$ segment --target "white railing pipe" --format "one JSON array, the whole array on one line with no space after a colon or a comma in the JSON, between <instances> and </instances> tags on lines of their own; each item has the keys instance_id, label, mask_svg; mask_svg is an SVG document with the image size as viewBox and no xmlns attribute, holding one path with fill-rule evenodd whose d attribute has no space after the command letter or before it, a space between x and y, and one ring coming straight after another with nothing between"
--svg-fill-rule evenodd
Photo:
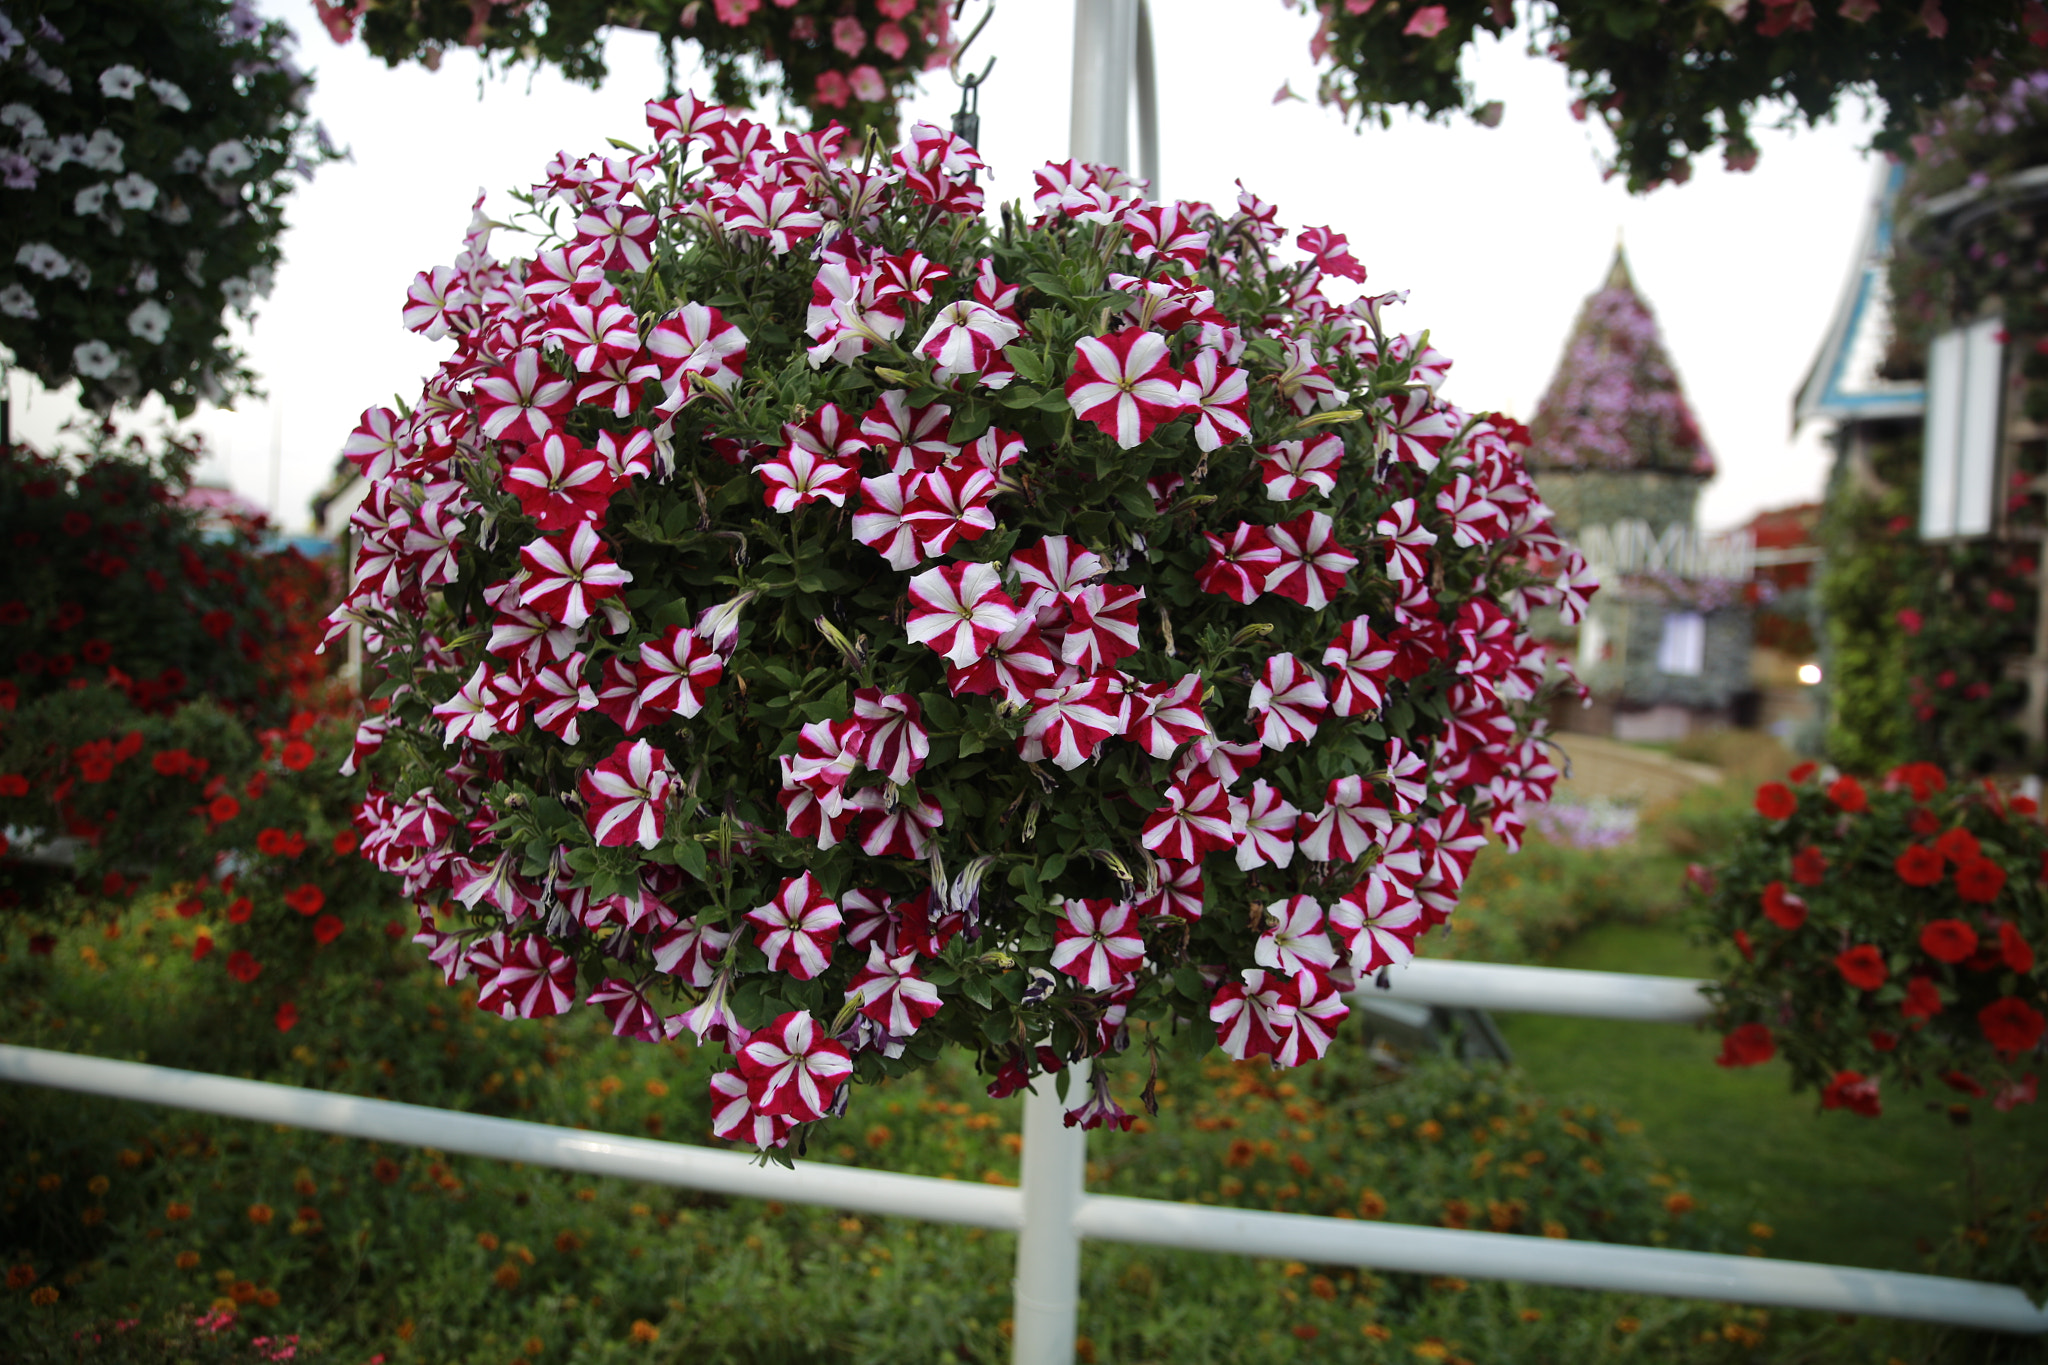
<instances>
[{"instance_id":1,"label":"white railing pipe","mask_svg":"<svg viewBox=\"0 0 2048 1365\"><path fill-rule=\"evenodd\" d=\"M1081 1238L1074 1217L1085 1197L1086 1135L1083 1129L1067 1127L1053 1077L1041 1075L1025 1097L1020 1177L1023 1211L1013 1289L1013 1365L1071 1365L1078 1331L1078 1294ZM1085 1100L1090 1071L1086 1061L1071 1065L1068 1099L1076 1107Z\"/></svg>"},{"instance_id":2,"label":"white railing pipe","mask_svg":"<svg viewBox=\"0 0 2048 1365\"><path fill-rule=\"evenodd\" d=\"M1448 1007L1602 1018L1638 1022L1693 1023L1709 1018L1713 1004L1700 992L1709 982L1686 978L1454 961L1418 959L1386 971L1386 991L1367 981L1353 995L1359 999L1389 999Z\"/></svg>"},{"instance_id":3,"label":"white railing pipe","mask_svg":"<svg viewBox=\"0 0 2048 1365\"><path fill-rule=\"evenodd\" d=\"M870 1213L1008 1230L1023 1223L1023 1198L1015 1189L806 1162L791 1170L734 1152L573 1129L12 1045L0 1045L0 1079L450 1152L760 1199L774 1199Z\"/></svg>"},{"instance_id":4,"label":"white railing pipe","mask_svg":"<svg viewBox=\"0 0 2048 1365\"><path fill-rule=\"evenodd\" d=\"M1108 1196L1087 1196L1075 1216L1080 1235L1093 1239L1326 1263L1351 1264L1393 1271L1541 1283L1561 1286L1911 1319L2018 1333L2048 1332L2048 1310L2037 1309L2018 1288L1934 1276L1715 1254L1203 1206Z\"/></svg>"}]
</instances>

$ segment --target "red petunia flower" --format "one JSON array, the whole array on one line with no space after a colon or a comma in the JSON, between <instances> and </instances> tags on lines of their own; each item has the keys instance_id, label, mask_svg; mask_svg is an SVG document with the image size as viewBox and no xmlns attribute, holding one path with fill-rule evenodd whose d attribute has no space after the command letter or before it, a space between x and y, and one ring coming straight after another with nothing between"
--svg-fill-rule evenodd
<instances>
[{"instance_id":1,"label":"red petunia flower","mask_svg":"<svg viewBox=\"0 0 2048 1365\"><path fill-rule=\"evenodd\" d=\"M1976 932L1963 921L1945 918L1930 922L1922 930L1919 941L1924 952L1940 961L1953 965L1960 963L1976 951L1978 940Z\"/></svg>"},{"instance_id":2,"label":"red petunia flower","mask_svg":"<svg viewBox=\"0 0 2048 1365\"><path fill-rule=\"evenodd\" d=\"M245 984L252 983L261 973L264 967L248 951L239 949L230 953L226 963L228 971L236 980Z\"/></svg>"},{"instance_id":3,"label":"red petunia flower","mask_svg":"<svg viewBox=\"0 0 2048 1365\"><path fill-rule=\"evenodd\" d=\"M319 913L325 906L324 890L312 883L304 883L285 893L283 898L288 906L303 916L310 917Z\"/></svg>"},{"instance_id":4,"label":"red petunia flower","mask_svg":"<svg viewBox=\"0 0 2048 1365\"><path fill-rule=\"evenodd\" d=\"M214 798L208 805L207 810L210 817L216 824L223 824L236 818L240 812L240 802L233 796L224 794Z\"/></svg>"},{"instance_id":5,"label":"red petunia flower","mask_svg":"<svg viewBox=\"0 0 2048 1365\"><path fill-rule=\"evenodd\" d=\"M1873 1047L1879 1052L1888 1053L1895 1051L1899 1040L1898 1035L1888 1030L1880 1029L1871 1029L1867 1036Z\"/></svg>"},{"instance_id":6,"label":"red petunia flower","mask_svg":"<svg viewBox=\"0 0 2048 1365\"><path fill-rule=\"evenodd\" d=\"M2016 1082L2008 1082L2000 1088L1993 1100L1993 1107L2000 1112L2007 1112L2021 1104L2030 1104L2036 1102L2038 1095L2038 1083L2035 1074L2029 1073Z\"/></svg>"},{"instance_id":7,"label":"red petunia flower","mask_svg":"<svg viewBox=\"0 0 2048 1365\"><path fill-rule=\"evenodd\" d=\"M1827 859L1816 846L1809 845L1797 851L1793 858L1792 878L1803 885L1816 886L1822 883L1827 865Z\"/></svg>"},{"instance_id":8,"label":"red petunia flower","mask_svg":"<svg viewBox=\"0 0 2048 1365\"><path fill-rule=\"evenodd\" d=\"M279 1032L289 1032L298 1022L299 1014L294 1002L286 1001L278 1006L274 1016L275 1026Z\"/></svg>"},{"instance_id":9,"label":"red petunia flower","mask_svg":"<svg viewBox=\"0 0 2048 1365\"><path fill-rule=\"evenodd\" d=\"M1893 769L1884 780L1887 789L1896 789L1902 786L1910 790L1916 802L1925 802L1933 793L1946 789L1946 779L1940 768L1930 763L1914 762Z\"/></svg>"},{"instance_id":10,"label":"red petunia flower","mask_svg":"<svg viewBox=\"0 0 2048 1365\"><path fill-rule=\"evenodd\" d=\"M1959 864L1978 858L1981 854L1981 847L1974 835L1959 827L1947 831L1935 840L1934 848L1946 858Z\"/></svg>"},{"instance_id":11,"label":"red petunia flower","mask_svg":"<svg viewBox=\"0 0 2048 1365\"><path fill-rule=\"evenodd\" d=\"M1929 977L1916 975L1908 978L1905 998L1900 1007L1902 1016L1908 1019L1927 1020L1940 1014L1945 1007L1936 988Z\"/></svg>"},{"instance_id":12,"label":"red petunia flower","mask_svg":"<svg viewBox=\"0 0 2048 1365\"><path fill-rule=\"evenodd\" d=\"M1804 923L1807 915L1807 906L1803 899L1796 895L1788 892L1783 881L1773 881L1765 887L1762 898L1763 913L1774 923L1786 930L1796 930Z\"/></svg>"},{"instance_id":13,"label":"red petunia flower","mask_svg":"<svg viewBox=\"0 0 2048 1365\"><path fill-rule=\"evenodd\" d=\"M1956 870L1956 893L1966 901L1987 904L1995 901L2005 885L2007 874L2002 866L1988 859L1979 857L1959 863Z\"/></svg>"},{"instance_id":14,"label":"red petunia flower","mask_svg":"<svg viewBox=\"0 0 2048 1365\"><path fill-rule=\"evenodd\" d=\"M1716 1065L1726 1068L1748 1067L1768 1062L1775 1056L1776 1048L1771 1030L1764 1024L1750 1023L1739 1026L1724 1037L1722 1051L1716 1059Z\"/></svg>"},{"instance_id":15,"label":"red petunia flower","mask_svg":"<svg viewBox=\"0 0 2048 1365\"><path fill-rule=\"evenodd\" d=\"M237 898L229 904L224 915L230 923L239 924L247 922L250 918L253 907L251 899L245 896Z\"/></svg>"},{"instance_id":16,"label":"red petunia flower","mask_svg":"<svg viewBox=\"0 0 2048 1365\"><path fill-rule=\"evenodd\" d=\"M317 945L324 946L335 940L344 930L345 924L341 917L331 914L322 914L313 923L313 935Z\"/></svg>"},{"instance_id":17,"label":"red petunia flower","mask_svg":"<svg viewBox=\"0 0 2048 1365\"><path fill-rule=\"evenodd\" d=\"M2010 1061L2035 1047L2040 1041L2048 1023L2040 1013L2016 997L2003 997L1978 1012L1978 1021L1985 1038L2000 1054L2003 1060Z\"/></svg>"},{"instance_id":18,"label":"red petunia flower","mask_svg":"<svg viewBox=\"0 0 2048 1365\"><path fill-rule=\"evenodd\" d=\"M1912 833L1919 837L1932 836L1939 828L1939 819L1932 811L1922 807L1915 807L1908 816L1908 826Z\"/></svg>"},{"instance_id":19,"label":"red petunia flower","mask_svg":"<svg viewBox=\"0 0 2048 1365\"><path fill-rule=\"evenodd\" d=\"M1868 806L1867 792L1856 778L1845 774L1828 786L1827 791L1828 798L1842 811L1853 814L1865 811Z\"/></svg>"},{"instance_id":20,"label":"red petunia flower","mask_svg":"<svg viewBox=\"0 0 2048 1365\"><path fill-rule=\"evenodd\" d=\"M1805 761L1794 767L1788 774L1788 780L1793 783L1802 783L1813 777L1818 771L1818 764L1811 761Z\"/></svg>"},{"instance_id":21,"label":"red petunia flower","mask_svg":"<svg viewBox=\"0 0 2048 1365\"><path fill-rule=\"evenodd\" d=\"M202 930L195 937L191 955L193 961L200 961L210 954L216 944L213 938Z\"/></svg>"},{"instance_id":22,"label":"red petunia flower","mask_svg":"<svg viewBox=\"0 0 2048 1365\"><path fill-rule=\"evenodd\" d=\"M1783 820L1788 818L1797 810L1797 801L1790 789L1782 783L1770 782L1759 786L1755 800L1755 807L1759 814L1770 820Z\"/></svg>"},{"instance_id":23,"label":"red petunia flower","mask_svg":"<svg viewBox=\"0 0 2048 1365\"><path fill-rule=\"evenodd\" d=\"M1849 983L1864 991L1872 991L1883 985L1889 975L1882 952L1873 945L1861 943L1838 955L1834 960L1838 970Z\"/></svg>"},{"instance_id":24,"label":"red petunia flower","mask_svg":"<svg viewBox=\"0 0 2048 1365\"><path fill-rule=\"evenodd\" d=\"M1944 877L1947 863L1938 852L1926 845L1913 843L1895 860L1894 867L1899 877L1909 885L1923 888L1938 884Z\"/></svg>"},{"instance_id":25,"label":"red petunia flower","mask_svg":"<svg viewBox=\"0 0 2048 1365\"><path fill-rule=\"evenodd\" d=\"M333 837L332 844L333 851L336 855L345 856L353 852L358 845L358 838L354 831L345 829L339 832Z\"/></svg>"},{"instance_id":26,"label":"red petunia flower","mask_svg":"<svg viewBox=\"0 0 2048 1365\"><path fill-rule=\"evenodd\" d=\"M1733 940L1739 951L1747 961L1754 962L1755 958L1754 950L1751 940L1745 931L1741 929L1734 930Z\"/></svg>"},{"instance_id":27,"label":"red petunia flower","mask_svg":"<svg viewBox=\"0 0 2048 1365\"><path fill-rule=\"evenodd\" d=\"M1980 1098L1987 1094L1982 1084L1966 1072L1952 1069L1940 1074L1940 1079L1951 1089L1974 1098Z\"/></svg>"},{"instance_id":28,"label":"red petunia flower","mask_svg":"<svg viewBox=\"0 0 2048 1365\"><path fill-rule=\"evenodd\" d=\"M2035 954L2032 948L2012 924L2003 922L1999 927L1999 949L2001 957L2009 969L2016 973L2024 974L2032 971L2035 961Z\"/></svg>"},{"instance_id":29,"label":"red petunia flower","mask_svg":"<svg viewBox=\"0 0 2048 1365\"><path fill-rule=\"evenodd\" d=\"M25 797L31 789L28 780L23 774L0 774L0 797Z\"/></svg>"},{"instance_id":30,"label":"red petunia flower","mask_svg":"<svg viewBox=\"0 0 2048 1365\"><path fill-rule=\"evenodd\" d=\"M1859 1115L1874 1118L1882 1115L1877 1078L1867 1078L1859 1072L1845 1070L1837 1073L1824 1089L1822 1095L1822 1108L1828 1110L1846 1108Z\"/></svg>"},{"instance_id":31,"label":"red petunia flower","mask_svg":"<svg viewBox=\"0 0 2048 1365\"><path fill-rule=\"evenodd\" d=\"M314 747L308 742L301 740L294 740L287 743L281 752L280 761L283 767L290 771L302 771L311 764L316 755Z\"/></svg>"}]
</instances>

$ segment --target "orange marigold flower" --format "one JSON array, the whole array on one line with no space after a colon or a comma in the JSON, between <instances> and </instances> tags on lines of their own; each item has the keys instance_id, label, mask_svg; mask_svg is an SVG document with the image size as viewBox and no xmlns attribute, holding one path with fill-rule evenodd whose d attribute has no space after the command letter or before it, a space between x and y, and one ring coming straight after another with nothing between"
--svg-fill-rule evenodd
<instances>
[{"instance_id":1,"label":"orange marigold flower","mask_svg":"<svg viewBox=\"0 0 2048 1365\"><path fill-rule=\"evenodd\" d=\"M256 1203L248 1206L247 1215L250 1222L259 1226L267 1226L274 1221L275 1213L271 1206L263 1203Z\"/></svg>"},{"instance_id":2,"label":"orange marigold flower","mask_svg":"<svg viewBox=\"0 0 2048 1365\"><path fill-rule=\"evenodd\" d=\"M493 1283L499 1288L508 1291L517 1287L521 1283L522 1274L517 1264L508 1261L501 1264L493 1274Z\"/></svg>"},{"instance_id":3,"label":"orange marigold flower","mask_svg":"<svg viewBox=\"0 0 2048 1365\"><path fill-rule=\"evenodd\" d=\"M657 1340L660 1334L658 1328L650 1322L644 1319L636 1319L631 1326L630 1333L631 1340L640 1343L651 1343Z\"/></svg>"},{"instance_id":4,"label":"orange marigold flower","mask_svg":"<svg viewBox=\"0 0 2048 1365\"><path fill-rule=\"evenodd\" d=\"M402 1170L398 1162L387 1157L381 1157L373 1164L372 1177L380 1183L387 1185L395 1184L400 1178Z\"/></svg>"},{"instance_id":5,"label":"orange marigold flower","mask_svg":"<svg viewBox=\"0 0 2048 1365\"><path fill-rule=\"evenodd\" d=\"M1681 1216L1693 1210L1697 1206L1695 1197L1685 1192L1675 1192L1665 1197L1664 1204L1666 1211L1674 1216Z\"/></svg>"},{"instance_id":6,"label":"orange marigold flower","mask_svg":"<svg viewBox=\"0 0 2048 1365\"><path fill-rule=\"evenodd\" d=\"M38 1277L37 1271L30 1264L18 1264L9 1268L6 1279L8 1290L18 1290L33 1284Z\"/></svg>"},{"instance_id":7,"label":"orange marigold flower","mask_svg":"<svg viewBox=\"0 0 2048 1365\"><path fill-rule=\"evenodd\" d=\"M478 1246L487 1251L496 1251L501 1244L497 1236L487 1231L477 1234L476 1241Z\"/></svg>"},{"instance_id":8,"label":"orange marigold flower","mask_svg":"<svg viewBox=\"0 0 2048 1365\"><path fill-rule=\"evenodd\" d=\"M167 1220L175 1222L188 1220L193 1216L193 1208L187 1203L173 1201L167 1207L165 1215Z\"/></svg>"},{"instance_id":9,"label":"orange marigold flower","mask_svg":"<svg viewBox=\"0 0 2048 1365\"><path fill-rule=\"evenodd\" d=\"M56 1303L60 1297L59 1292L54 1286L45 1285L33 1290L28 1298L31 1304L40 1307L47 1307Z\"/></svg>"}]
</instances>

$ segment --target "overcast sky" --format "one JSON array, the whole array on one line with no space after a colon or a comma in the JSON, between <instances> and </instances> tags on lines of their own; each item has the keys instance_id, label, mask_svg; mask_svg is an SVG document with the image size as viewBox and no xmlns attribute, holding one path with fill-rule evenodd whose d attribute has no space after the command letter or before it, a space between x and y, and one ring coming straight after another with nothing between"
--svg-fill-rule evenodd
<instances>
[{"instance_id":1,"label":"overcast sky","mask_svg":"<svg viewBox=\"0 0 2048 1365\"><path fill-rule=\"evenodd\" d=\"M1602 281L1619 236L1720 464L1701 511L1709 529L1737 524L1759 509L1817 498L1826 466L1817 430L1791 436L1789 407L1843 287L1873 184L1869 115L1853 104L1822 129L1760 134L1761 164L1746 175L1701 165L1690 183L1635 199L1599 175L1597 133L1570 118L1562 69L1509 43L1488 45L1468 60L1467 75L1507 109L1498 129L1406 119L1359 134L1314 102L1273 103L1282 84L1314 91L1306 47L1314 22L1272 0L1158 0L1163 194L1229 204L1240 176L1293 227L1327 224L1348 235L1374 290L1412 291L1393 319L1404 331L1423 330L1456 362L1444 394L1465 407L1532 415L1584 296ZM415 272L452 259L479 188L503 209L507 189L532 183L555 151L601 151L608 135L643 143L642 103L662 93L657 47L647 34L617 33L607 47L612 76L599 91L568 84L548 70L480 81L477 58L457 51L433 74L412 66L390 71L355 46L336 48L302 0L263 0L302 35L301 61L318 72L315 111L354 160L327 167L293 199L276 290L243 341L270 397L198 415L229 483L296 529L363 407L411 396L444 348L403 331L399 305ZM982 150L992 169L992 198L1028 195L1035 167L1066 156L1072 35L1072 0L1002 0L974 58L1000 57L982 98ZM16 430L43 441L74 408L15 374ZM943 123L959 99L945 72L929 74L909 116Z\"/></svg>"}]
</instances>

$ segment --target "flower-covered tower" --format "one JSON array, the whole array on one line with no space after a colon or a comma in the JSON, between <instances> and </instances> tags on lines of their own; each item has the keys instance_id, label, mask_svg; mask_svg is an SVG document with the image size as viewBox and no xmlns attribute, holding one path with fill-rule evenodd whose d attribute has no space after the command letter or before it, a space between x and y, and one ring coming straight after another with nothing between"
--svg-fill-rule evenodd
<instances>
[{"instance_id":1,"label":"flower-covered tower","mask_svg":"<svg viewBox=\"0 0 2048 1365\"><path fill-rule=\"evenodd\" d=\"M1607 279L1585 302L1533 422L1528 462L1562 532L1576 540L1610 586L1581 627L1578 666L1596 698L1591 724L1627 738L1675 738L1704 714L1739 709L1738 697L1748 688L1749 613L1739 605L1743 568L1698 535L1695 518L1699 492L1716 465L1664 345L1654 315L1637 290L1619 245Z\"/></svg>"}]
</instances>

